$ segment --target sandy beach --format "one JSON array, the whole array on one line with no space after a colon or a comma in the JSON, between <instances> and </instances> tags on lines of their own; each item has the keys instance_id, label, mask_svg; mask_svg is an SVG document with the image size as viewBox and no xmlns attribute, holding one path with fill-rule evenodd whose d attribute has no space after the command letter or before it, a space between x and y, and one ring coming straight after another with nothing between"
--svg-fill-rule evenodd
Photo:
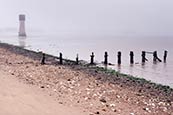
<instances>
[{"instance_id":1,"label":"sandy beach","mask_svg":"<svg viewBox=\"0 0 173 115\"><path fill-rule=\"evenodd\" d=\"M40 65L41 54L28 51L17 47L4 44L0 44L0 99L0 103L3 103L0 106L0 114L15 115L20 115L27 113L31 115L39 114L62 115L79 115L77 114L84 115L82 114L93 115L97 114L104 115L173 115L173 90L167 86L157 85L153 83L132 78L122 74L113 74L110 72L105 72L98 68L94 67L89 67L81 65L77 65L69 64L59 65L58 60L53 57L46 55L46 65Z\"/></svg>"},{"instance_id":2,"label":"sandy beach","mask_svg":"<svg viewBox=\"0 0 173 115\"><path fill-rule=\"evenodd\" d=\"M37 87L31 86L32 85L27 85L21 82L17 79L11 75L3 72L4 71L0 71L0 114L3 115L88 115L76 108L63 106L63 105L56 102L55 99L47 95Z\"/></svg>"}]
</instances>

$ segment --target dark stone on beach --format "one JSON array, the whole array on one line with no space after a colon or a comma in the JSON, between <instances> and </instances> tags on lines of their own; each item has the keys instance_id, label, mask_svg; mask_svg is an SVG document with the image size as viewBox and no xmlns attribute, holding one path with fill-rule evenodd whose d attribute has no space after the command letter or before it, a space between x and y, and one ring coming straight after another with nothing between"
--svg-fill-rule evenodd
<instances>
[{"instance_id":1,"label":"dark stone on beach","mask_svg":"<svg viewBox=\"0 0 173 115\"><path fill-rule=\"evenodd\" d=\"M29 66L26 66L26 68L29 68Z\"/></svg>"},{"instance_id":2,"label":"dark stone on beach","mask_svg":"<svg viewBox=\"0 0 173 115\"><path fill-rule=\"evenodd\" d=\"M63 104L63 102L59 102L59 104Z\"/></svg>"},{"instance_id":3,"label":"dark stone on beach","mask_svg":"<svg viewBox=\"0 0 173 115\"><path fill-rule=\"evenodd\" d=\"M103 99L100 99L101 102L106 103L106 100L102 98Z\"/></svg>"},{"instance_id":4,"label":"dark stone on beach","mask_svg":"<svg viewBox=\"0 0 173 115\"><path fill-rule=\"evenodd\" d=\"M98 73L97 69L96 71L95 69L95 73Z\"/></svg>"},{"instance_id":5,"label":"dark stone on beach","mask_svg":"<svg viewBox=\"0 0 173 115\"><path fill-rule=\"evenodd\" d=\"M94 114L100 114L100 112L98 111Z\"/></svg>"},{"instance_id":6,"label":"dark stone on beach","mask_svg":"<svg viewBox=\"0 0 173 115\"><path fill-rule=\"evenodd\" d=\"M169 99L166 100L168 101L166 102L171 103L171 100Z\"/></svg>"},{"instance_id":7,"label":"dark stone on beach","mask_svg":"<svg viewBox=\"0 0 173 115\"><path fill-rule=\"evenodd\" d=\"M11 75L14 75L14 73L11 73Z\"/></svg>"},{"instance_id":8,"label":"dark stone on beach","mask_svg":"<svg viewBox=\"0 0 173 115\"><path fill-rule=\"evenodd\" d=\"M101 77L97 77L99 78L96 78L96 80L101 80Z\"/></svg>"},{"instance_id":9,"label":"dark stone on beach","mask_svg":"<svg viewBox=\"0 0 173 115\"><path fill-rule=\"evenodd\" d=\"M39 87L42 88L46 88L43 86Z\"/></svg>"},{"instance_id":10,"label":"dark stone on beach","mask_svg":"<svg viewBox=\"0 0 173 115\"><path fill-rule=\"evenodd\" d=\"M113 112L117 112L117 110L115 109L113 109Z\"/></svg>"},{"instance_id":11,"label":"dark stone on beach","mask_svg":"<svg viewBox=\"0 0 173 115\"><path fill-rule=\"evenodd\" d=\"M38 67L38 64L34 65L37 67Z\"/></svg>"},{"instance_id":12,"label":"dark stone on beach","mask_svg":"<svg viewBox=\"0 0 173 115\"><path fill-rule=\"evenodd\" d=\"M135 94L138 96L142 96L143 95L139 93Z\"/></svg>"},{"instance_id":13,"label":"dark stone on beach","mask_svg":"<svg viewBox=\"0 0 173 115\"><path fill-rule=\"evenodd\" d=\"M69 81L71 81L71 79L66 80Z\"/></svg>"},{"instance_id":14,"label":"dark stone on beach","mask_svg":"<svg viewBox=\"0 0 173 115\"><path fill-rule=\"evenodd\" d=\"M101 110L106 112L106 109L103 109Z\"/></svg>"}]
</instances>

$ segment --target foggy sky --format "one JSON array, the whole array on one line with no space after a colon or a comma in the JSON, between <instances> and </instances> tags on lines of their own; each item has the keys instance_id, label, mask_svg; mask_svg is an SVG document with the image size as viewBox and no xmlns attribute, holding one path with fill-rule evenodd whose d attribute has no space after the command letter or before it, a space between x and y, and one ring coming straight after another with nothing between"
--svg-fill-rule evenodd
<instances>
[{"instance_id":1,"label":"foggy sky","mask_svg":"<svg viewBox=\"0 0 173 115\"><path fill-rule=\"evenodd\" d=\"M63 33L81 34L106 35L119 35L136 36L140 35L147 36L173 36L173 0L0 0L0 31L10 30L14 30L18 29L18 14L26 14L26 28L28 32L32 32L36 31L40 32L56 34Z\"/></svg>"}]
</instances>

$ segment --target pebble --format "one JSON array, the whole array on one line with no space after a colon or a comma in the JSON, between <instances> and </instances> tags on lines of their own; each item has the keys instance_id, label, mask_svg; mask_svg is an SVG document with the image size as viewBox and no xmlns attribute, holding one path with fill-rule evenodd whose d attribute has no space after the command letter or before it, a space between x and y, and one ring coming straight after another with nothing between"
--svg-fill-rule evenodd
<instances>
[{"instance_id":1,"label":"pebble","mask_svg":"<svg viewBox=\"0 0 173 115\"><path fill-rule=\"evenodd\" d=\"M118 95L115 97L120 98L120 96Z\"/></svg>"},{"instance_id":2,"label":"pebble","mask_svg":"<svg viewBox=\"0 0 173 115\"><path fill-rule=\"evenodd\" d=\"M50 85L45 86L48 88L50 88Z\"/></svg>"},{"instance_id":3,"label":"pebble","mask_svg":"<svg viewBox=\"0 0 173 115\"><path fill-rule=\"evenodd\" d=\"M58 90L55 89L52 91L56 92Z\"/></svg>"},{"instance_id":4,"label":"pebble","mask_svg":"<svg viewBox=\"0 0 173 115\"><path fill-rule=\"evenodd\" d=\"M100 114L100 112L98 111L94 114Z\"/></svg>"},{"instance_id":5,"label":"pebble","mask_svg":"<svg viewBox=\"0 0 173 115\"><path fill-rule=\"evenodd\" d=\"M148 108L144 108L144 110L148 111L150 109Z\"/></svg>"},{"instance_id":6,"label":"pebble","mask_svg":"<svg viewBox=\"0 0 173 115\"><path fill-rule=\"evenodd\" d=\"M101 102L106 103L106 100L102 98L103 99L100 99Z\"/></svg>"},{"instance_id":7,"label":"pebble","mask_svg":"<svg viewBox=\"0 0 173 115\"><path fill-rule=\"evenodd\" d=\"M110 107L115 107L115 104L110 104Z\"/></svg>"},{"instance_id":8,"label":"pebble","mask_svg":"<svg viewBox=\"0 0 173 115\"><path fill-rule=\"evenodd\" d=\"M167 110L167 108L165 107L163 107L163 111L166 112Z\"/></svg>"},{"instance_id":9,"label":"pebble","mask_svg":"<svg viewBox=\"0 0 173 115\"><path fill-rule=\"evenodd\" d=\"M115 109L110 109L114 112L117 112L117 110Z\"/></svg>"},{"instance_id":10,"label":"pebble","mask_svg":"<svg viewBox=\"0 0 173 115\"><path fill-rule=\"evenodd\" d=\"M101 110L106 112L106 109L103 109Z\"/></svg>"},{"instance_id":11,"label":"pebble","mask_svg":"<svg viewBox=\"0 0 173 115\"><path fill-rule=\"evenodd\" d=\"M39 87L42 88L44 88L44 86Z\"/></svg>"},{"instance_id":12,"label":"pebble","mask_svg":"<svg viewBox=\"0 0 173 115\"><path fill-rule=\"evenodd\" d=\"M155 104L154 103L150 104L154 107L155 107Z\"/></svg>"},{"instance_id":13,"label":"pebble","mask_svg":"<svg viewBox=\"0 0 173 115\"><path fill-rule=\"evenodd\" d=\"M163 102L159 102L158 105L165 105L165 103Z\"/></svg>"},{"instance_id":14,"label":"pebble","mask_svg":"<svg viewBox=\"0 0 173 115\"><path fill-rule=\"evenodd\" d=\"M63 102L59 102L59 104L63 104Z\"/></svg>"},{"instance_id":15,"label":"pebble","mask_svg":"<svg viewBox=\"0 0 173 115\"><path fill-rule=\"evenodd\" d=\"M149 108L144 108L142 109L150 113L151 111L150 112Z\"/></svg>"}]
</instances>

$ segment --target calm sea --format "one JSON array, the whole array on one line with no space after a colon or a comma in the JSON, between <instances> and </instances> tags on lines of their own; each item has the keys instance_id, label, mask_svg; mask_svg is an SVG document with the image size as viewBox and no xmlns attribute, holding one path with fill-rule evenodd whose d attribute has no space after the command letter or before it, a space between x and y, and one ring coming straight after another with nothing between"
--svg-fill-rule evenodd
<instances>
[{"instance_id":1,"label":"calm sea","mask_svg":"<svg viewBox=\"0 0 173 115\"><path fill-rule=\"evenodd\" d=\"M29 36L26 38L20 38L16 35L0 35L0 41L3 42L12 44L24 47L27 49L38 51L42 51L54 55L59 56L59 53L62 52L64 57L70 59L75 60L77 54L79 54L80 60L85 60L89 62L90 58L91 52L95 52L95 61L99 63L104 60L104 52L107 51L108 53L108 57L109 63L116 64L110 67L123 73L129 74L137 77L141 77L154 82L159 83L173 87L173 38L169 37L135 37L101 36L85 36L59 35L49 35L33 36ZM141 64L141 52L144 51L152 52L157 50L159 58L163 60L163 55L164 49L168 51L167 63L160 62L160 63L153 64L152 58L153 58L152 54L147 54L146 56L149 61L144 65ZM129 59L129 52L134 50L135 64L130 66ZM117 54L118 50L122 52L122 65L119 67L117 64Z\"/></svg>"}]
</instances>

